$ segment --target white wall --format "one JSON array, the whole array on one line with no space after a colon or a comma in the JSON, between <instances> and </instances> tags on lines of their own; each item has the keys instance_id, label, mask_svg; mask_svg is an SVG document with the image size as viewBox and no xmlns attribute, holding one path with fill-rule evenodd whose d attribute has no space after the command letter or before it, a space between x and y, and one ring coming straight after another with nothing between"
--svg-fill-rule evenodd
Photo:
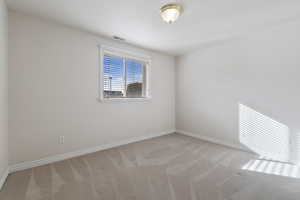
<instances>
[{"instance_id":1,"label":"white wall","mask_svg":"<svg viewBox=\"0 0 300 200\"><path fill-rule=\"evenodd\" d=\"M4 0L0 0L0 180L1 182L1 178L8 166L8 129L7 124L8 116L7 107L8 109L7 102L7 15L6 6Z\"/></svg>"},{"instance_id":2,"label":"white wall","mask_svg":"<svg viewBox=\"0 0 300 200\"><path fill-rule=\"evenodd\" d=\"M250 33L246 36L226 40L212 43L204 46L198 50L177 58L176 77L177 84L176 103L176 123L177 129L196 134L208 137L236 145L239 144L238 104L242 103L288 126L291 130L293 134L300 134L300 43L299 34L300 36L300 23L298 19L293 21L284 21L271 27L256 32Z\"/></svg>"},{"instance_id":3,"label":"white wall","mask_svg":"<svg viewBox=\"0 0 300 200\"><path fill-rule=\"evenodd\" d=\"M9 138L10 164L34 160L49 156L83 149L134 137L171 131L175 129L174 106L174 57L137 48L67 27L32 17L10 12L9 17L9 125L10 133ZM152 56L151 80L152 100L144 102L108 103L101 103L96 99L98 95L97 86L99 61L97 45L104 44ZM65 136L65 145L59 145L59 139L61 135Z\"/></svg>"}]
</instances>

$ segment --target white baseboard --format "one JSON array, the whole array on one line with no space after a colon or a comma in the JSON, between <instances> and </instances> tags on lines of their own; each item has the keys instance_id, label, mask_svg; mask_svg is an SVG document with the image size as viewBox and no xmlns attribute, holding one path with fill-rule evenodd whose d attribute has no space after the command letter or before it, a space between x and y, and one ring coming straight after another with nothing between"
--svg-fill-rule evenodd
<instances>
[{"instance_id":1,"label":"white baseboard","mask_svg":"<svg viewBox=\"0 0 300 200\"><path fill-rule=\"evenodd\" d=\"M108 144L104 144L99 146L89 148L73 152L66 153L52 156L40 159L39 160L29 161L13 165L9 167L9 173L11 173L36 167L45 165L72 158L92 153L99 151L108 149L128 144L145 140L173 133L175 133L176 132L172 130L172 131L163 132L161 133L148 135L144 136L140 136L123 140L118 142Z\"/></svg>"},{"instance_id":2,"label":"white baseboard","mask_svg":"<svg viewBox=\"0 0 300 200\"><path fill-rule=\"evenodd\" d=\"M176 134L177 133L185 135L196 138L213 143L228 147L244 151L248 151L248 150L237 144L232 143L228 142L218 139L206 136L199 134L197 134L181 130L176 130Z\"/></svg>"},{"instance_id":3,"label":"white baseboard","mask_svg":"<svg viewBox=\"0 0 300 200\"><path fill-rule=\"evenodd\" d=\"M8 176L9 172L9 168L7 168L1 176L0 174L0 192Z\"/></svg>"}]
</instances>

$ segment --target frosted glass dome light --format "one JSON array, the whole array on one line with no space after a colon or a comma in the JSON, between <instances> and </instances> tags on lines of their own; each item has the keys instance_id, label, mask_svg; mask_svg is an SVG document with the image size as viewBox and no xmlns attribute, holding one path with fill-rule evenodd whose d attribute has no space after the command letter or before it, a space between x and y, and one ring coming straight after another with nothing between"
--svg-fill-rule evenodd
<instances>
[{"instance_id":1,"label":"frosted glass dome light","mask_svg":"<svg viewBox=\"0 0 300 200\"><path fill-rule=\"evenodd\" d=\"M160 9L161 11L161 16L164 21L170 24L175 22L179 17L182 14L183 10L182 6L181 6L177 4L168 4L164 6Z\"/></svg>"}]
</instances>

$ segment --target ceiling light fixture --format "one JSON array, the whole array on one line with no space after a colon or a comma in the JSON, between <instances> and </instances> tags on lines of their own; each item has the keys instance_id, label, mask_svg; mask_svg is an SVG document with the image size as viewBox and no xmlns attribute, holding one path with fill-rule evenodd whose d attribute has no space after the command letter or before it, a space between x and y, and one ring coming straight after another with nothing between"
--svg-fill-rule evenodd
<instances>
[{"instance_id":1,"label":"ceiling light fixture","mask_svg":"<svg viewBox=\"0 0 300 200\"><path fill-rule=\"evenodd\" d=\"M175 22L182 13L183 12L183 8L182 6L178 4L172 3L173 4L168 4L163 6L160 10L161 12L161 16L164 21L170 24Z\"/></svg>"}]
</instances>

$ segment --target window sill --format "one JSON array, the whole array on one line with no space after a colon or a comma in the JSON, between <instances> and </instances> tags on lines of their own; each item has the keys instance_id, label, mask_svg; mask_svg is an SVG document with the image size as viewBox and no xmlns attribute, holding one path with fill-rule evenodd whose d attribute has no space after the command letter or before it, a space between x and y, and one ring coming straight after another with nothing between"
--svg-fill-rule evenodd
<instances>
[{"instance_id":1,"label":"window sill","mask_svg":"<svg viewBox=\"0 0 300 200\"><path fill-rule=\"evenodd\" d=\"M102 103L121 102L121 103L124 102L144 102L149 101L153 98L149 97L144 97L146 98L97 98L98 101Z\"/></svg>"}]
</instances>

